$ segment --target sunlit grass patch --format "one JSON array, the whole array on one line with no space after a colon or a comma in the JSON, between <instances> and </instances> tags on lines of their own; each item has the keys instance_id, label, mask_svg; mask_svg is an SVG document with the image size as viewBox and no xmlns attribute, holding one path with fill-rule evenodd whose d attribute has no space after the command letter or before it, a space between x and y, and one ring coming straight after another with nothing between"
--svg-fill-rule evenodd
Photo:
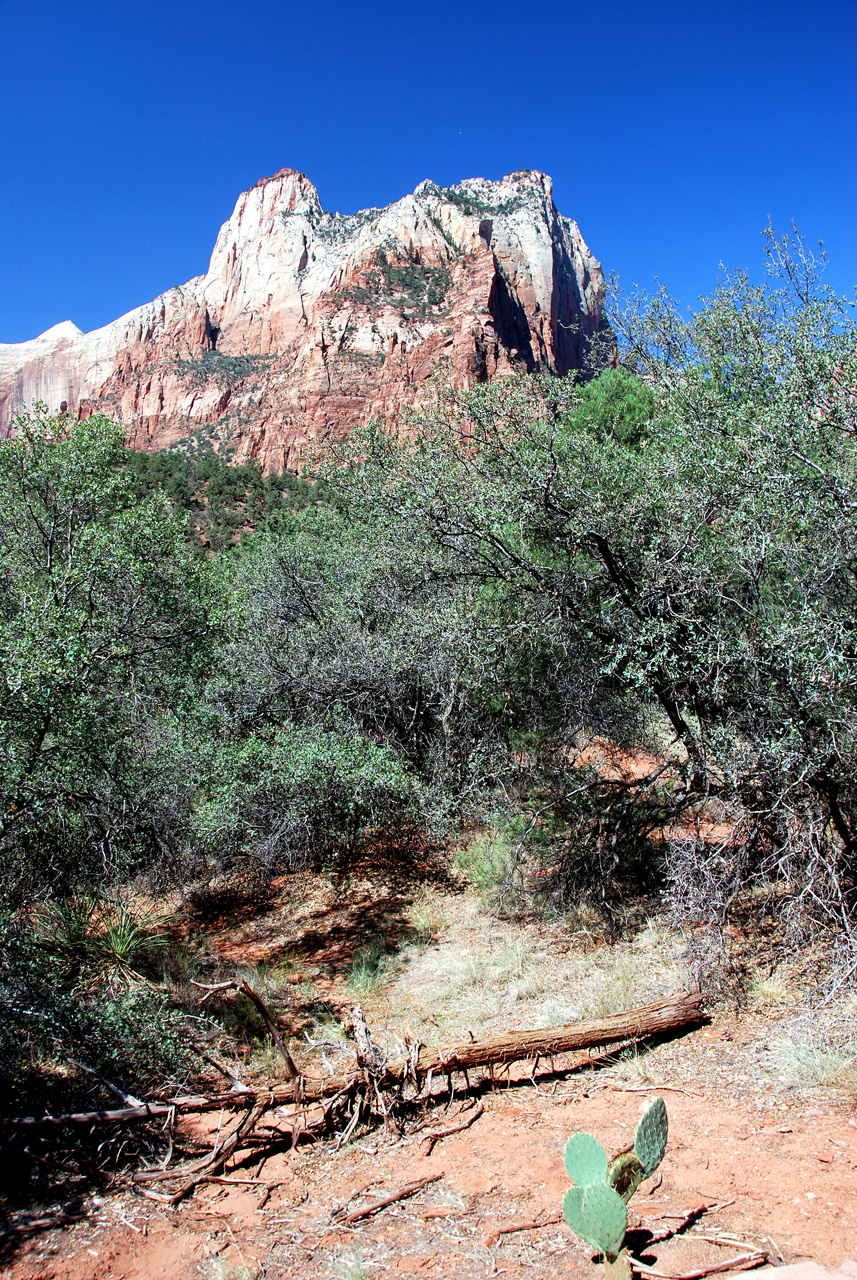
<instances>
[{"instance_id":1,"label":"sunlit grass patch","mask_svg":"<svg viewBox=\"0 0 857 1280\"><path fill-rule=\"evenodd\" d=\"M754 1002L761 1006L777 1006L789 1004L795 999L795 994L790 988L784 976L776 971L771 974L756 973L750 983L749 992Z\"/></svg>"},{"instance_id":2,"label":"sunlit grass patch","mask_svg":"<svg viewBox=\"0 0 857 1280\"><path fill-rule=\"evenodd\" d=\"M857 1038L853 1031L843 1031L835 1027L812 1026L800 1021L770 1043L770 1068L781 1083L798 1088L809 1088L821 1086L837 1086L850 1089L857 1089Z\"/></svg>"},{"instance_id":3,"label":"sunlit grass patch","mask_svg":"<svg viewBox=\"0 0 857 1280\"><path fill-rule=\"evenodd\" d=\"M347 979L346 986L351 994L365 999L375 994L391 977L395 959L384 937L379 935L371 940L354 954Z\"/></svg>"}]
</instances>

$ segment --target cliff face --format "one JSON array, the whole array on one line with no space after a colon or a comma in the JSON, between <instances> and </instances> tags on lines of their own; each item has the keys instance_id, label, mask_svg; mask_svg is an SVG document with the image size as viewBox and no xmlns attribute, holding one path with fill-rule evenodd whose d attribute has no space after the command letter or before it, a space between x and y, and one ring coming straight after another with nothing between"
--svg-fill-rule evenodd
<instances>
[{"instance_id":1,"label":"cliff face","mask_svg":"<svg viewBox=\"0 0 857 1280\"><path fill-rule=\"evenodd\" d=\"M124 425L133 448L231 451L236 459L256 458L266 468L299 467L313 441L341 439L370 418L390 422L403 404L417 404L429 393L429 377L440 369L456 387L538 366L563 373L580 366L590 337L608 331L603 312L603 276L574 223L560 215L552 202L550 178L528 170L494 183L476 179L445 190L425 181L410 195L384 209L371 209L347 216L325 213L308 178L286 169L242 195L218 236L207 273L87 335L67 320L28 343L0 345L0 438L9 433L12 413L37 399L82 417L101 410Z\"/></svg>"}]
</instances>

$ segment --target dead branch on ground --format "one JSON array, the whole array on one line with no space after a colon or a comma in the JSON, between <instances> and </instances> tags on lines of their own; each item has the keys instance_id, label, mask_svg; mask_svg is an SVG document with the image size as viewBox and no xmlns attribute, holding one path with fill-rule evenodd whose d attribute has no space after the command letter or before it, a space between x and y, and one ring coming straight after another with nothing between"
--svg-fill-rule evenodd
<instances>
[{"instance_id":1,"label":"dead branch on ground","mask_svg":"<svg viewBox=\"0 0 857 1280\"><path fill-rule=\"evenodd\" d=\"M362 1209L353 1211L344 1217L343 1222L350 1225L364 1218L372 1216L389 1206L415 1194L426 1186L438 1181L443 1177L443 1172L433 1175L427 1176L410 1183L398 1191Z\"/></svg>"},{"instance_id":2,"label":"dead branch on ground","mask_svg":"<svg viewBox=\"0 0 857 1280\"><path fill-rule=\"evenodd\" d=\"M493 1075L494 1067L597 1047L616 1042L631 1042L679 1032L708 1021L700 994L684 994L602 1019L555 1028L541 1028L478 1039L421 1055L421 1046L412 1045L408 1057L388 1062L373 1040L359 1006L352 1011L357 1067L347 1075L323 1077L300 1075L263 1001L245 984L230 983L207 988L202 1000L229 987L245 992L258 1009L293 1078L286 1082L263 1087L245 1086L212 1093L174 1097L168 1101L110 1110L71 1113L59 1116L21 1117L0 1121L5 1128L125 1122L216 1111L245 1113L223 1141L219 1131L212 1150L200 1159L176 1168L144 1169L132 1174L132 1182L143 1195L174 1207L205 1180L222 1173L227 1163L251 1138L261 1117L269 1111L278 1113L276 1127L268 1126L264 1143L289 1141L292 1146L304 1138L338 1132L338 1142L345 1142L360 1123L383 1117L385 1126L397 1106L415 1106L430 1096L433 1077L447 1077L452 1096L452 1074L484 1066ZM439 1140L468 1128L484 1111L482 1102L458 1123L424 1135L430 1147ZM145 1188L143 1184L158 1181L178 1183L173 1192L162 1194ZM380 1202L372 1212L394 1201Z\"/></svg>"},{"instance_id":3,"label":"dead branch on ground","mask_svg":"<svg viewBox=\"0 0 857 1280\"><path fill-rule=\"evenodd\" d=\"M471 1109L464 1119L453 1125L448 1126L442 1129L431 1131L423 1135L421 1140L427 1144L426 1149L423 1153L426 1157L430 1155L436 1142L442 1139L466 1130L484 1113L484 1105L480 1100L475 1107Z\"/></svg>"}]
</instances>

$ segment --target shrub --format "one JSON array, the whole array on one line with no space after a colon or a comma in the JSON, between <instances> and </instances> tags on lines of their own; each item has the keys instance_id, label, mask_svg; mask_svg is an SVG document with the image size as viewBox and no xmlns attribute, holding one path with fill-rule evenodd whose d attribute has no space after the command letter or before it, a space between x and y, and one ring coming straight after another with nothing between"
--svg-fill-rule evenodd
<instances>
[{"instance_id":1,"label":"shrub","mask_svg":"<svg viewBox=\"0 0 857 1280\"><path fill-rule=\"evenodd\" d=\"M91 1080L83 1082L68 1070L68 1059L80 1060L128 1091L139 1094L169 1078L185 1074L190 1064L185 1021L179 1012L170 1008L165 995L146 982L112 984L91 972L84 987L75 982L72 970L64 967L69 957L68 944L82 933L69 914L67 931L44 937L34 932L27 919L7 913L0 917L0 1087L5 1114L64 1109L91 1096ZM79 958L79 948L75 945L75 965Z\"/></svg>"},{"instance_id":2,"label":"shrub","mask_svg":"<svg viewBox=\"0 0 857 1280\"><path fill-rule=\"evenodd\" d=\"M266 875L313 865L326 866L345 863L371 831L382 840L392 827L420 820L423 798L422 789L389 751L355 735L327 730L291 726L252 734L240 742L218 744L207 752L205 790L208 796L195 813L195 829L202 853L211 868L219 870L244 860Z\"/></svg>"}]
</instances>

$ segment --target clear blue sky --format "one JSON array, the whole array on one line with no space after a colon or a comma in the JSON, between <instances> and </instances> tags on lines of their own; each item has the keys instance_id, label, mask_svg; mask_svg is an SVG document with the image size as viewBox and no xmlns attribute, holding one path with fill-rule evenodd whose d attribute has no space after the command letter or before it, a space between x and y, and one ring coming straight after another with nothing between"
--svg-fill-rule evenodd
<instances>
[{"instance_id":1,"label":"clear blue sky","mask_svg":"<svg viewBox=\"0 0 857 1280\"><path fill-rule=\"evenodd\" d=\"M89 330L205 270L216 233L242 189L285 165L305 171L316 183L325 208L347 212L399 198L426 177L447 185L470 176L499 177L518 168L537 168L554 175L557 206L578 221L591 248L626 286L659 278L685 303L710 290L720 262L760 270L761 232L769 215L784 229L793 217L808 237L825 239L831 261L828 279L844 293L857 286L857 0L628 3L624 0L430 0L303 0L145 0L0 0L0 341L21 341L66 318Z\"/></svg>"}]
</instances>

